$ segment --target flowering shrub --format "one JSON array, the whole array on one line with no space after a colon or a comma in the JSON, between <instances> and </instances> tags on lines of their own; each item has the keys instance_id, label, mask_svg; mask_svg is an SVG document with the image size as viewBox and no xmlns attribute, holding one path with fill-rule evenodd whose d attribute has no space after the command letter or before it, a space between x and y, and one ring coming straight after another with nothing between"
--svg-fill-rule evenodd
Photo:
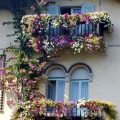
<instances>
[{"instance_id":1,"label":"flowering shrub","mask_svg":"<svg viewBox=\"0 0 120 120\"><path fill-rule=\"evenodd\" d=\"M11 99L10 101L7 101L8 104L13 103L15 104L17 102L14 98L15 97L16 98L21 102L27 100L31 100L35 98L37 96L43 98L43 95L36 91L38 87L40 81L45 79L45 77L43 73L43 69L46 64L46 63L44 60L43 62L36 59L29 58L26 56L22 57L22 59L19 55L21 54L14 54L18 57L11 57L10 60L7 61L7 63L12 60L14 59L17 62L13 62L15 63L11 65L7 65L3 71L4 71L4 79L0 79L0 82L3 86L4 84L4 89L10 92L13 92L14 97L12 98Z\"/></svg>"},{"instance_id":2,"label":"flowering shrub","mask_svg":"<svg viewBox=\"0 0 120 120\"><path fill-rule=\"evenodd\" d=\"M84 114L85 114L85 118L92 118L90 119L97 117L104 117L102 113L104 112L109 118L109 120L115 120L116 118L116 109L114 105L113 104L101 101L89 100L91 101L80 100L79 99L77 103L71 102L64 103L60 103L53 101L44 99L38 100L40 99L37 99L33 101L28 101L22 104L17 106L16 110L12 118L12 120L19 120L19 116L21 120L22 116L24 118L33 120L37 117L40 118L40 116L46 116L46 118L48 113L48 117L53 116L51 117L56 117L57 120L60 117L70 117L74 116L74 109L78 108L76 109L83 111L83 115ZM49 112L53 113L51 114L49 114ZM86 112L84 112L85 109ZM50 109L51 111L49 111Z\"/></svg>"},{"instance_id":3,"label":"flowering shrub","mask_svg":"<svg viewBox=\"0 0 120 120\"><path fill-rule=\"evenodd\" d=\"M97 23L95 22L101 23L105 23L104 26L104 27L108 27L109 28L111 24L110 18L108 14L109 13L103 12L93 12L93 13L77 14L73 15L63 14L65 15L54 16L46 14L34 15L29 15L23 16L21 23L26 26L23 26L23 32L26 32L30 34L37 32L42 33L43 31L48 29L48 25L50 21L53 26L53 27L57 27L61 25L64 28L71 29L71 27L75 27L78 23L85 22L89 23L90 22Z\"/></svg>"},{"instance_id":4,"label":"flowering shrub","mask_svg":"<svg viewBox=\"0 0 120 120\"><path fill-rule=\"evenodd\" d=\"M5 55L7 51L8 52L12 53L13 57L10 58L6 61L4 70L1 70L4 72L3 79L1 76L0 81L0 89L3 89L11 94L10 100L9 97L7 103L10 107L12 104L12 107L20 102L20 103L24 101L30 100L32 101L36 96L40 98L44 98L44 96L39 92L37 92L38 86L39 86L39 82L45 79L44 75L43 74L43 69L46 63L46 59L42 56L39 56L39 58L33 58L33 51L26 46L27 36L22 33L21 25L20 22L21 18L25 13L27 5L26 5L28 1L25 0L26 1L21 0L23 1L19 1L13 6L15 7L15 11L13 11L14 15L15 18L14 18L13 22L11 22L14 26L15 31L14 32L14 33L9 36L13 36L16 35L17 37L15 41L15 42L19 43L17 45L11 46L7 48L6 49L4 52ZM43 5L44 0L39 0L40 4ZM10 22L5 22L7 23L2 23L5 24L10 24ZM34 3L35 7L37 6L36 3ZM32 0L31 2L38 2ZM11 95L12 92L13 95ZM40 14L40 9L39 12ZM12 9L14 10L14 8ZM23 6L24 5L26 6ZM35 9L36 11L36 8ZM30 2L30 0L29 1Z\"/></svg>"},{"instance_id":5,"label":"flowering shrub","mask_svg":"<svg viewBox=\"0 0 120 120\"><path fill-rule=\"evenodd\" d=\"M66 15L53 16L44 14L36 15L28 15L23 17L21 22L22 24L23 30L23 34L25 34L28 36L28 40L27 44L28 48L32 48L34 51L39 52L42 50L44 50L48 53L52 52L50 51L54 51L56 52L59 48L61 49L67 47L73 48L75 53L80 53L81 49L82 50L89 52L95 52L105 48L105 44L103 41L101 36L93 33L89 34L90 33L85 33L82 35L73 35L73 33L75 29L75 27L81 23L89 24L90 23L97 24L95 23L103 24L104 30L105 28L110 29L111 24L110 19L108 14L104 12L94 12L96 13L79 14L81 15L75 14L77 15L72 15L64 14ZM55 35L50 35L54 33L50 33L54 31L58 32L57 31L57 29L61 28L62 32L59 36L59 33L53 34Z\"/></svg>"}]
</instances>

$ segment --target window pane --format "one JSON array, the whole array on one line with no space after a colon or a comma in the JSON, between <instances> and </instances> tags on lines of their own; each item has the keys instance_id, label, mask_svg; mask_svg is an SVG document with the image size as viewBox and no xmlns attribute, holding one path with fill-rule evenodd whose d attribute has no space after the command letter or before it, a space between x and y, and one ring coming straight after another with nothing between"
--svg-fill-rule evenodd
<instances>
[{"instance_id":1,"label":"window pane","mask_svg":"<svg viewBox=\"0 0 120 120\"><path fill-rule=\"evenodd\" d=\"M71 85L71 101L75 101L76 103L77 99L78 101L80 97L79 94L80 94L79 87L79 82L73 82L72 80Z\"/></svg>"},{"instance_id":2,"label":"window pane","mask_svg":"<svg viewBox=\"0 0 120 120\"><path fill-rule=\"evenodd\" d=\"M56 100L59 101L64 101L64 95L65 85L65 81L57 81L57 85L56 92L57 90L56 95Z\"/></svg>"},{"instance_id":3,"label":"window pane","mask_svg":"<svg viewBox=\"0 0 120 120\"><path fill-rule=\"evenodd\" d=\"M48 85L48 99L54 100L55 102L56 94L56 81L50 81Z\"/></svg>"},{"instance_id":4,"label":"window pane","mask_svg":"<svg viewBox=\"0 0 120 120\"><path fill-rule=\"evenodd\" d=\"M65 82L64 78L65 80L65 75L64 71L60 68L53 68L53 69L49 71L47 77L48 75L48 80L50 84L48 85L47 94L49 95L47 95L49 99L55 100L58 101L63 101L64 99L64 92L65 86Z\"/></svg>"},{"instance_id":5,"label":"window pane","mask_svg":"<svg viewBox=\"0 0 120 120\"><path fill-rule=\"evenodd\" d=\"M75 69L71 74L71 81L72 79L71 84L71 100L75 101L79 99L88 99L88 90L89 78L89 74L87 70L83 67L79 67Z\"/></svg>"},{"instance_id":6,"label":"window pane","mask_svg":"<svg viewBox=\"0 0 120 120\"><path fill-rule=\"evenodd\" d=\"M79 8L72 8L71 10L71 14L80 14L81 13L81 9Z\"/></svg>"},{"instance_id":7,"label":"window pane","mask_svg":"<svg viewBox=\"0 0 120 120\"><path fill-rule=\"evenodd\" d=\"M61 8L61 13L62 15L67 13L68 14L70 15L71 13L71 8L68 8L65 7Z\"/></svg>"},{"instance_id":8,"label":"window pane","mask_svg":"<svg viewBox=\"0 0 120 120\"><path fill-rule=\"evenodd\" d=\"M81 85L81 98L87 100L88 98L88 82L82 82Z\"/></svg>"}]
</instances>

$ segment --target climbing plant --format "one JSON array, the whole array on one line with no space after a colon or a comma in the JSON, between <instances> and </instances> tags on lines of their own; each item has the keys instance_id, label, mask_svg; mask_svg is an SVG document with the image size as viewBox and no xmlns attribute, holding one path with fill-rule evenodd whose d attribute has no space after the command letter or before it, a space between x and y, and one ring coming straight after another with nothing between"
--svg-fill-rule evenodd
<instances>
[{"instance_id":1,"label":"climbing plant","mask_svg":"<svg viewBox=\"0 0 120 120\"><path fill-rule=\"evenodd\" d=\"M44 11L43 5L45 5L44 1L32 0L22 0L20 1L18 0L13 2L13 7L12 11L14 14L14 16L13 21L4 22L3 24L6 25L13 24L15 30L13 34L9 35L9 37L13 36L17 37L16 38L15 42L17 42L17 46L11 46L7 48L6 49L4 52L6 55L6 52L10 51L14 53L14 56L10 58L6 61L6 66L4 70L3 70L5 74L4 75L4 80L2 80L1 79L0 84L4 85L4 89L9 91L13 91L15 98L17 97L18 101L26 101L30 99L30 100L36 96L41 96L41 94L35 91L37 89L37 85L39 80L44 79L43 73L43 69L46 62L47 56L45 56L45 52L43 50L44 55L39 57L36 59L32 58L33 54L33 51L26 47L26 43L28 39L27 36L22 33L21 23L22 15L23 17L26 13L26 9L28 6L32 6L32 9L35 8L34 10L35 14L36 12L40 14L42 11L43 9ZM15 103L16 101L14 98L9 101L8 102L9 105ZM12 64L8 64L12 61L16 61Z\"/></svg>"}]
</instances>

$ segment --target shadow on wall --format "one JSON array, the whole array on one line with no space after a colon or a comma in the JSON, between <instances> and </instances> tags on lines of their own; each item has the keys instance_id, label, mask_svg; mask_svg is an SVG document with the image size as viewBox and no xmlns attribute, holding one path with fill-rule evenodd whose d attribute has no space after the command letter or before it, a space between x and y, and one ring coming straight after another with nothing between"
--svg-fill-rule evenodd
<instances>
[{"instance_id":1,"label":"shadow on wall","mask_svg":"<svg viewBox=\"0 0 120 120\"><path fill-rule=\"evenodd\" d=\"M120 0L112 0L119 3L120 3Z\"/></svg>"}]
</instances>

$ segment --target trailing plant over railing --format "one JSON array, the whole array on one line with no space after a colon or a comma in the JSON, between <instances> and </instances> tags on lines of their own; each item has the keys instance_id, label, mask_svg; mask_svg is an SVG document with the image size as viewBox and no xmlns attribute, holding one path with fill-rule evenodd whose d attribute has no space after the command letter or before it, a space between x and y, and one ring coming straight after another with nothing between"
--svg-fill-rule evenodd
<instances>
[{"instance_id":1,"label":"trailing plant over railing","mask_svg":"<svg viewBox=\"0 0 120 120\"><path fill-rule=\"evenodd\" d=\"M52 51L56 52L59 49L66 47L70 47L74 49L74 52L80 53L81 49L82 50L89 52L95 52L100 50L104 51L105 45L105 43L102 38L103 38L103 32L105 29L110 30L111 24L111 22L109 16L106 12L94 12L96 13L92 13L77 15L79 14L73 15L69 15L67 14L63 15L53 16L45 14L35 15L30 15L24 16L21 22L23 25L23 35L24 33L27 37L27 41L26 45L28 48L32 48L34 51L39 52L42 50L44 50L48 53L50 53ZM78 33L79 29L81 29L80 32L79 31ZM83 26L84 24L84 28L82 28Z\"/></svg>"},{"instance_id":2,"label":"trailing plant over railing","mask_svg":"<svg viewBox=\"0 0 120 120\"><path fill-rule=\"evenodd\" d=\"M16 107L16 109L13 115L11 120L19 120L23 118L23 119L27 120L36 120L41 119L43 120L47 118L52 117L58 119L63 117L65 119L72 119L72 117L79 117L79 119L91 119L91 120L96 118L96 120L100 119L102 120L106 120L108 117L108 120L115 120L117 112L115 106L111 103L100 101L91 100L87 101L83 100L79 100L77 103L71 102L64 103L60 102L60 103L54 101L43 99L36 99L33 101L28 101Z\"/></svg>"}]
</instances>

